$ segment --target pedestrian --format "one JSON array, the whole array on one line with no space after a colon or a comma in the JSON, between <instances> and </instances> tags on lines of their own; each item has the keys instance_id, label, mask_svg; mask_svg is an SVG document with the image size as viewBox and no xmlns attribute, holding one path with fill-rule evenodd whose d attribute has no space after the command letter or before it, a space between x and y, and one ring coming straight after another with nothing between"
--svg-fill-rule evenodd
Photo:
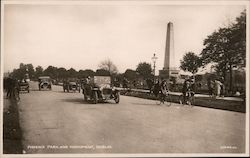
<instances>
[{"instance_id":1,"label":"pedestrian","mask_svg":"<svg viewBox=\"0 0 250 158\"><path fill-rule=\"evenodd\" d=\"M19 95L20 91L20 87L19 83L17 79L14 79L13 82L13 95L14 93L13 97L14 96L16 100L20 100L20 96Z\"/></svg>"},{"instance_id":2,"label":"pedestrian","mask_svg":"<svg viewBox=\"0 0 250 158\"><path fill-rule=\"evenodd\" d=\"M11 78L9 76L6 80L6 86L7 94L7 98L11 98L12 90L12 83L13 83Z\"/></svg>"},{"instance_id":3,"label":"pedestrian","mask_svg":"<svg viewBox=\"0 0 250 158\"><path fill-rule=\"evenodd\" d=\"M165 100L167 95L168 95L169 89L167 83L167 81L165 80L163 80L160 87L161 97L161 101L163 104Z\"/></svg>"},{"instance_id":4,"label":"pedestrian","mask_svg":"<svg viewBox=\"0 0 250 158\"><path fill-rule=\"evenodd\" d=\"M153 92L156 98L157 96L158 98L158 95L160 91L161 87L160 89L160 81L159 80L154 84L153 88Z\"/></svg>"},{"instance_id":5,"label":"pedestrian","mask_svg":"<svg viewBox=\"0 0 250 158\"><path fill-rule=\"evenodd\" d=\"M218 80L216 78L215 83L216 97L220 97L221 89L222 83Z\"/></svg>"},{"instance_id":6,"label":"pedestrian","mask_svg":"<svg viewBox=\"0 0 250 158\"><path fill-rule=\"evenodd\" d=\"M189 86L189 81L190 80L186 79L183 84L182 91L182 97L180 101L181 104L186 104L186 99L187 95L186 97L187 90ZM182 100L182 101L181 102L181 100Z\"/></svg>"}]
</instances>

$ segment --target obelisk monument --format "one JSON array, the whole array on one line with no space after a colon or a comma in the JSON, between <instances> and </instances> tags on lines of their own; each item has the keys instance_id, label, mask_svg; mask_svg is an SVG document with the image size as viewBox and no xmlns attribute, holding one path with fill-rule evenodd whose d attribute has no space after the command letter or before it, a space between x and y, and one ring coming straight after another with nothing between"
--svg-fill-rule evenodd
<instances>
[{"instance_id":1,"label":"obelisk monument","mask_svg":"<svg viewBox=\"0 0 250 158\"><path fill-rule=\"evenodd\" d=\"M165 51L164 65L163 69L159 71L159 77L165 79L170 79L172 77L177 77L179 73L179 71L176 66L175 59L174 42L174 36L173 23L171 22L169 22L167 26L166 42Z\"/></svg>"}]
</instances>

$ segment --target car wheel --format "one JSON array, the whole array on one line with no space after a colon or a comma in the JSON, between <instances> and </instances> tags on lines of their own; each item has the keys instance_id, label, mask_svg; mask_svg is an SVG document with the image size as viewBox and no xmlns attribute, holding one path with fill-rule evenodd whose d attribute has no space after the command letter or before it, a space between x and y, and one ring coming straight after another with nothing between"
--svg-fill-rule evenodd
<instances>
[{"instance_id":1,"label":"car wheel","mask_svg":"<svg viewBox=\"0 0 250 158\"><path fill-rule=\"evenodd\" d=\"M114 99L116 103L119 103L120 99L120 95L118 91L115 95L115 99Z\"/></svg>"}]
</instances>

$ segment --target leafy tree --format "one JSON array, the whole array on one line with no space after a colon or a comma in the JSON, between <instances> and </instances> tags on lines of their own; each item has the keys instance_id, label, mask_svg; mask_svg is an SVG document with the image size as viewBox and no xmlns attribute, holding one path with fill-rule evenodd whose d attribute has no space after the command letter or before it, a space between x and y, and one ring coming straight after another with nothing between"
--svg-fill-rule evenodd
<instances>
[{"instance_id":1,"label":"leafy tree","mask_svg":"<svg viewBox=\"0 0 250 158\"><path fill-rule=\"evenodd\" d=\"M110 72L108 70L102 69L97 69L96 71L96 75L99 76L110 76Z\"/></svg>"},{"instance_id":2,"label":"leafy tree","mask_svg":"<svg viewBox=\"0 0 250 158\"><path fill-rule=\"evenodd\" d=\"M199 67L203 66L202 65L201 58L200 60L199 56L195 55L193 52L189 52L185 54L183 58L183 60L181 60L181 64L180 67L182 70L191 72L193 74L197 73Z\"/></svg>"},{"instance_id":3,"label":"leafy tree","mask_svg":"<svg viewBox=\"0 0 250 158\"><path fill-rule=\"evenodd\" d=\"M19 79L20 80L24 78L25 74L25 72L24 72L20 69L14 69L10 75L11 76L14 78Z\"/></svg>"},{"instance_id":4,"label":"leafy tree","mask_svg":"<svg viewBox=\"0 0 250 158\"><path fill-rule=\"evenodd\" d=\"M43 68L41 66L37 66L35 69L35 77L38 78L38 77L43 75Z\"/></svg>"},{"instance_id":5,"label":"leafy tree","mask_svg":"<svg viewBox=\"0 0 250 158\"><path fill-rule=\"evenodd\" d=\"M229 72L230 76L230 90L232 90L232 72L233 68L240 68L245 67L246 63L246 11L244 10L239 17L236 18L236 23L233 23L227 27L223 28L221 28L217 31L214 32L204 40L204 44L205 48L203 49L201 53L201 57L203 62L203 65L213 62L217 63L216 68L217 71L221 71L221 75L225 78L227 72Z\"/></svg>"},{"instance_id":6,"label":"leafy tree","mask_svg":"<svg viewBox=\"0 0 250 158\"><path fill-rule=\"evenodd\" d=\"M67 71L65 68L61 67L56 70L58 75L59 80L60 79L64 79L67 78L67 74L68 76Z\"/></svg>"},{"instance_id":7,"label":"leafy tree","mask_svg":"<svg viewBox=\"0 0 250 158\"><path fill-rule=\"evenodd\" d=\"M79 70L78 75L79 78L84 78L90 76L94 76L95 74L95 72L94 71L90 69L85 69L87 70Z\"/></svg>"},{"instance_id":8,"label":"leafy tree","mask_svg":"<svg viewBox=\"0 0 250 158\"><path fill-rule=\"evenodd\" d=\"M137 71L144 79L151 78L153 77L152 73L152 69L151 64L144 62L140 62L142 63L139 63L136 69L136 73Z\"/></svg>"},{"instance_id":9,"label":"leafy tree","mask_svg":"<svg viewBox=\"0 0 250 158\"><path fill-rule=\"evenodd\" d=\"M69 78L73 78L77 77L77 71L75 69L71 68L68 70L67 71L67 75Z\"/></svg>"},{"instance_id":10,"label":"leafy tree","mask_svg":"<svg viewBox=\"0 0 250 158\"><path fill-rule=\"evenodd\" d=\"M30 78L33 79L35 76L35 72L34 68L32 64L26 64L25 67L26 65L26 70Z\"/></svg>"},{"instance_id":11,"label":"leafy tree","mask_svg":"<svg viewBox=\"0 0 250 158\"><path fill-rule=\"evenodd\" d=\"M20 79L20 80L25 78L28 77L33 79L35 76L35 72L32 64L28 64L20 63L19 68L20 69L14 69L12 73L12 76L18 79ZM28 76L25 75L29 74L28 75Z\"/></svg>"},{"instance_id":12,"label":"leafy tree","mask_svg":"<svg viewBox=\"0 0 250 158\"><path fill-rule=\"evenodd\" d=\"M131 81L136 80L134 79L138 78L138 74L135 70L129 69L127 69L124 74L124 77Z\"/></svg>"},{"instance_id":13,"label":"leafy tree","mask_svg":"<svg viewBox=\"0 0 250 158\"><path fill-rule=\"evenodd\" d=\"M57 68L53 66L48 66L44 71L44 75L47 75L54 79L57 78L58 78Z\"/></svg>"},{"instance_id":14,"label":"leafy tree","mask_svg":"<svg viewBox=\"0 0 250 158\"><path fill-rule=\"evenodd\" d=\"M99 69L103 69L109 72L111 75L114 74L118 73L118 69L117 68L115 64L114 66L114 63L109 59L102 61L99 65Z\"/></svg>"}]
</instances>

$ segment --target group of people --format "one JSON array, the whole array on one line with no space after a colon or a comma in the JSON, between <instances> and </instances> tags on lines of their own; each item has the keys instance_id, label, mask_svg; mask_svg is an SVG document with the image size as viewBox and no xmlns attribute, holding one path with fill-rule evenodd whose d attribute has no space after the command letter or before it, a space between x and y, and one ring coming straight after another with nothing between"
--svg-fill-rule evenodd
<instances>
[{"instance_id":1,"label":"group of people","mask_svg":"<svg viewBox=\"0 0 250 158\"><path fill-rule=\"evenodd\" d=\"M18 80L10 77L6 78L4 78L4 81L3 86L5 87L3 87L7 94L6 97L9 99L15 97L18 99L19 97L19 93L20 89L19 85Z\"/></svg>"},{"instance_id":2,"label":"group of people","mask_svg":"<svg viewBox=\"0 0 250 158\"><path fill-rule=\"evenodd\" d=\"M166 80L162 80L162 82L161 82L158 80L154 85L152 88L152 91L155 96L156 97L164 100L169 94L170 88L170 83ZM195 92L195 81L193 77L190 77L184 81L182 89L181 102L182 103L186 104L188 96L189 97L190 97L194 96ZM159 95L160 93L160 97Z\"/></svg>"},{"instance_id":3,"label":"group of people","mask_svg":"<svg viewBox=\"0 0 250 158\"><path fill-rule=\"evenodd\" d=\"M219 80L220 79L216 79L212 80L208 80L207 86L208 84L209 95L212 97L223 97L224 95L225 90L224 90L225 88L223 83L223 79Z\"/></svg>"}]
</instances>

